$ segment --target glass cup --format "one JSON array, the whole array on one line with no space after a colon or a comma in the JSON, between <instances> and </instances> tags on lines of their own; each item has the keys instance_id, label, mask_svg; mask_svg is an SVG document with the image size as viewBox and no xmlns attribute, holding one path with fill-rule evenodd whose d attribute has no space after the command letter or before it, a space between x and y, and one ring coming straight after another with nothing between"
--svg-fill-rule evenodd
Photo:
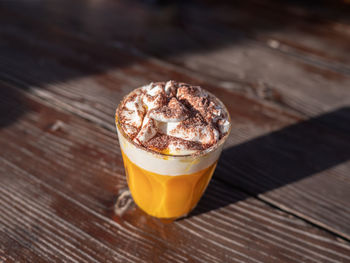
<instances>
[{"instance_id":1,"label":"glass cup","mask_svg":"<svg viewBox=\"0 0 350 263\"><path fill-rule=\"evenodd\" d=\"M152 151L133 142L121 128L118 117L121 103L117 108L115 121L128 184L130 191L135 203L146 213L157 218L174 219L185 216L195 207L205 191L214 172L225 141L229 135L230 131L215 145L194 155L171 155ZM225 110L225 106L218 100Z\"/></svg>"}]
</instances>

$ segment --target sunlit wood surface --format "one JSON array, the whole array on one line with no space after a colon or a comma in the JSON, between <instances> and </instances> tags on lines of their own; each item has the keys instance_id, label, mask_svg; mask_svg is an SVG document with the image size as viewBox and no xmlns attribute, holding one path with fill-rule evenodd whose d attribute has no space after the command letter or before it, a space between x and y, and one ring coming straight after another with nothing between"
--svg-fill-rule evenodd
<instances>
[{"instance_id":1,"label":"sunlit wood surface","mask_svg":"<svg viewBox=\"0 0 350 263\"><path fill-rule=\"evenodd\" d=\"M228 1L53 0L0 0L0 262L350 262L350 5L345 1L284 1L262 0ZM150 82L171 79L200 85L217 95L227 106L233 121L233 128L212 181L198 206L188 217L169 223L147 216L135 206L128 193L121 155L114 125L114 111L121 98L136 87Z\"/></svg>"}]
</instances>

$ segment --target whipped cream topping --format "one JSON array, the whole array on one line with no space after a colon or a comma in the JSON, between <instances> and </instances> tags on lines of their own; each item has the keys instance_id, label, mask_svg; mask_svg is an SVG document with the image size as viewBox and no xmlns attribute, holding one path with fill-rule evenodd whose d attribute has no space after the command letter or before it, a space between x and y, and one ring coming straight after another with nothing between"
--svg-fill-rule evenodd
<instances>
[{"instance_id":1,"label":"whipped cream topping","mask_svg":"<svg viewBox=\"0 0 350 263\"><path fill-rule=\"evenodd\" d=\"M215 97L200 87L173 81L163 82L152 83L135 90L125 97L118 109L117 115L122 129L135 143L155 151L176 155L177 154L189 154L197 152L213 146L224 136L228 133L230 127L229 116L221 102Z\"/></svg>"}]
</instances>

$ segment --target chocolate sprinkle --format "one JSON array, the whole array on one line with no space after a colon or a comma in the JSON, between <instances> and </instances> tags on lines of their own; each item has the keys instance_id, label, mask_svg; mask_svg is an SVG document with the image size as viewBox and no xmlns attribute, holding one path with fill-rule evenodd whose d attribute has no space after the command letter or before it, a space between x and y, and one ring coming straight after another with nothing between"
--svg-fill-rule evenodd
<instances>
[{"instance_id":1,"label":"chocolate sprinkle","mask_svg":"<svg viewBox=\"0 0 350 263\"><path fill-rule=\"evenodd\" d=\"M126 103L135 101L137 96L142 96L141 98L151 102L157 100L154 108L148 111L149 117L161 121L181 121L171 132L185 131L191 133L197 133L200 140L199 142L187 140L158 132L146 142L136 141L140 144L149 149L159 152L166 150L170 144L190 150L200 151L212 146L228 132L222 133L219 128L227 119L227 114L218 102L216 98L198 86L194 86L184 83L179 83L172 81L167 83L163 82L152 83L150 87L161 87L162 91L156 95L152 96L146 93L145 88L141 88L137 89L124 99L119 111L127 111ZM120 118L120 124L124 131L133 139L140 131L141 127L135 127L130 130L130 123L126 123L123 118ZM137 114L144 119L145 113L137 110ZM207 134L199 127L206 127ZM141 108L139 104L135 104L137 109ZM209 141L201 143L204 139ZM140 105L143 107L146 105Z\"/></svg>"}]
</instances>

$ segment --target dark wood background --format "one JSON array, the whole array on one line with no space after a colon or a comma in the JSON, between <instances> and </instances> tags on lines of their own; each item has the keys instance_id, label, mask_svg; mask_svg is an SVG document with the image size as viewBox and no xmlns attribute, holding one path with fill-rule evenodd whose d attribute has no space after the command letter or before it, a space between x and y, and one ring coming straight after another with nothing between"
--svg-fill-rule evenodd
<instances>
[{"instance_id":1,"label":"dark wood background","mask_svg":"<svg viewBox=\"0 0 350 263\"><path fill-rule=\"evenodd\" d=\"M350 262L350 4L346 1L296 1L258 0L233 1L49 0L0 0L0 203L0 262ZM127 192L124 170L114 126L114 111L120 99L134 88L149 82L171 79L201 85L218 96L228 106L233 122L233 128L212 181L197 208L186 218L170 223L147 216L134 205Z\"/></svg>"}]
</instances>

